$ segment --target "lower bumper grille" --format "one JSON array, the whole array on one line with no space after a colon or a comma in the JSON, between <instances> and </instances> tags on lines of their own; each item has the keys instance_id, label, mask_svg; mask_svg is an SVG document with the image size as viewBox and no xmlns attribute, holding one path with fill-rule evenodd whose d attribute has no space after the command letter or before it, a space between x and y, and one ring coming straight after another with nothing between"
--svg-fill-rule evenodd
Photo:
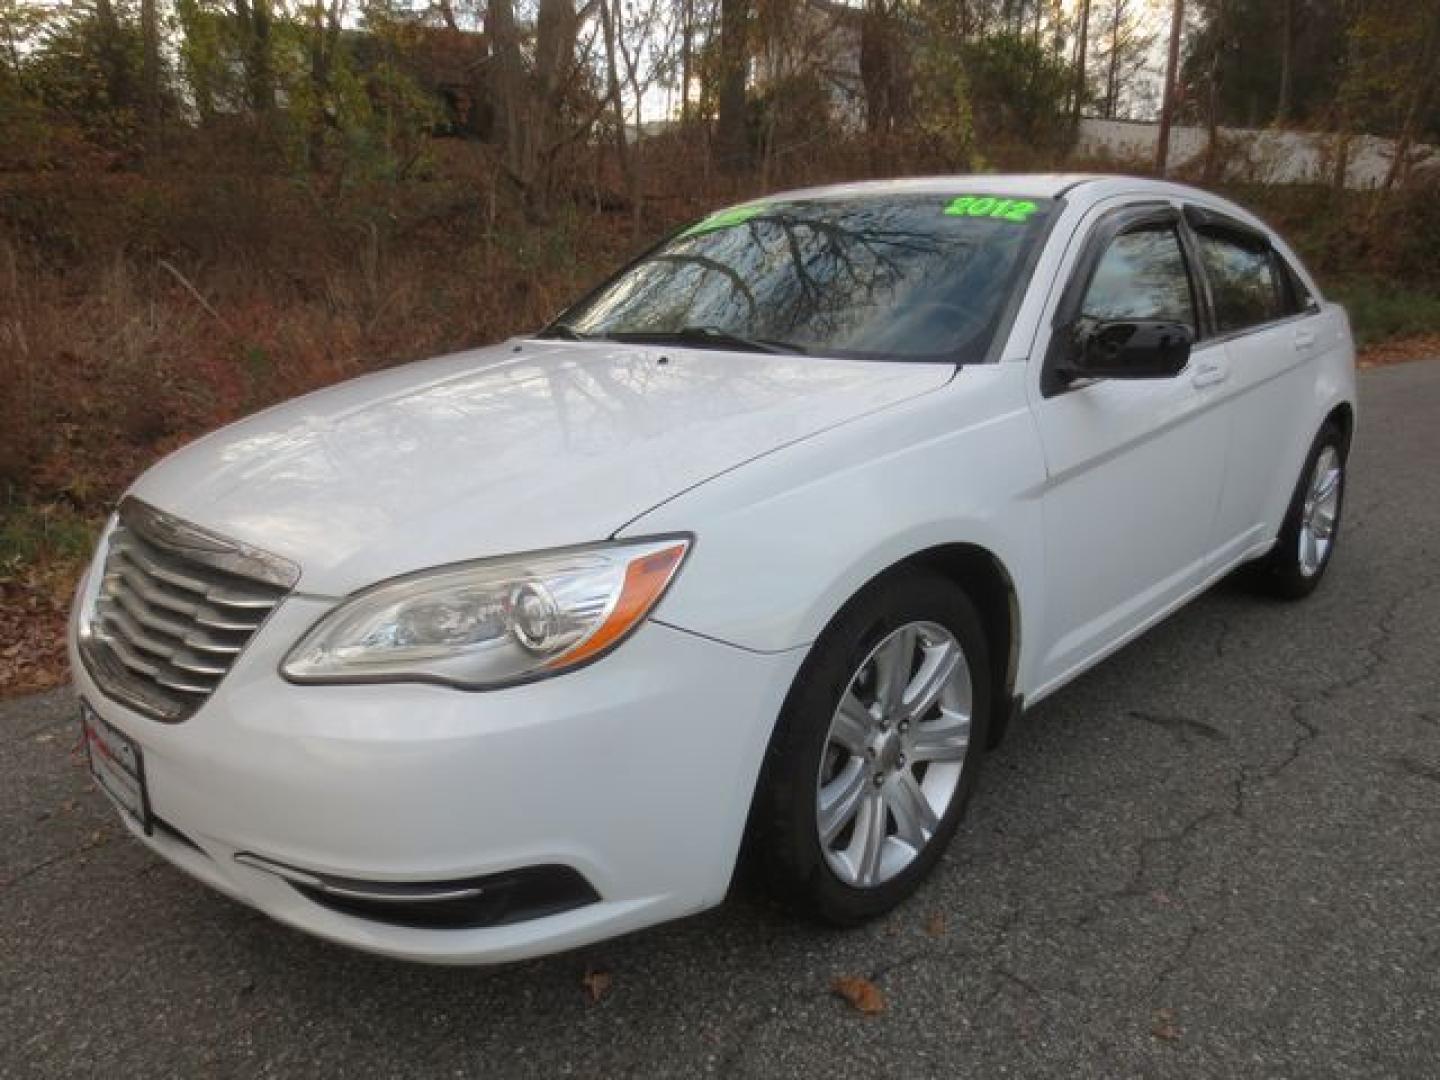
<instances>
[{"instance_id":1,"label":"lower bumper grille","mask_svg":"<svg viewBox=\"0 0 1440 1080\"><path fill-rule=\"evenodd\" d=\"M468 879L427 882L373 882L302 870L244 851L234 856L239 863L278 876L314 903L340 913L390 925L423 929L474 929L507 925L573 910L601 900L599 894L581 874L570 867L558 865L535 866Z\"/></svg>"},{"instance_id":2,"label":"lower bumper grille","mask_svg":"<svg viewBox=\"0 0 1440 1080\"><path fill-rule=\"evenodd\" d=\"M81 614L80 652L89 672L105 693L156 719L177 723L191 715L213 692L260 625L298 580L298 569L286 561L183 522L132 498L122 503L108 539L100 581L92 586Z\"/></svg>"}]
</instances>

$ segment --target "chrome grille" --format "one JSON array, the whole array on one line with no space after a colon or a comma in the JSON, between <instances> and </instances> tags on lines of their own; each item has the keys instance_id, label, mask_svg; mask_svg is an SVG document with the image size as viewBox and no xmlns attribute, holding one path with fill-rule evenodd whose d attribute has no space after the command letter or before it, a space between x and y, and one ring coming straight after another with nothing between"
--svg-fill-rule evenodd
<instances>
[{"instance_id":1,"label":"chrome grille","mask_svg":"<svg viewBox=\"0 0 1440 1080\"><path fill-rule=\"evenodd\" d=\"M100 581L91 589L87 610L82 611L80 649L87 668L105 693L157 719L174 722L186 719L210 696L263 621L298 580L298 567L278 557L215 535L131 498L122 503L109 538Z\"/></svg>"}]
</instances>

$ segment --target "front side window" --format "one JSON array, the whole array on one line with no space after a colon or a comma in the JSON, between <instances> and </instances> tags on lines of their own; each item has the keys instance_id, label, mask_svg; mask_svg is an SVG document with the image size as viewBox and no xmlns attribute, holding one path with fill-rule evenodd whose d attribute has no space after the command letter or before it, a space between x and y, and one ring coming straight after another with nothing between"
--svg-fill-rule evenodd
<instances>
[{"instance_id":1,"label":"front side window","mask_svg":"<svg viewBox=\"0 0 1440 1080\"><path fill-rule=\"evenodd\" d=\"M1197 239L1201 261L1210 284L1217 328L1221 332L1237 331L1281 318L1287 307L1283 282L1278 275L1268 247L1262 242L1247 243L1224 234L1200 232Z\"/></svg>"},{"instance_id":2,"label":"front side window","mask_svg":"<svg viewBox=\"0 0 1440 1080\"><path fill-rule=\"evenodd\" d=\"M1195 305L1190 279L1178 235L1173 227L1165 226L1124 233L1113 240L1099 261L1081 306L1081 318L1094 321L1165 320L1196 327Z\"/></svg>"},{"instance_id":3,"label":"front side window","mask_svg":"<svg viewBox=\"0 0 1440 1080\"><path fill-rule=\"evenodd\" d=\"M1039 240L1052 205L1048 200L946 195L873 196L758 203L723 211L678 234L559 318L547 335L753 348L876 359L982 360L1001 323L1007 300L1026 284L1021 279L1028 253Z\"/></svg>"}]
</instances>

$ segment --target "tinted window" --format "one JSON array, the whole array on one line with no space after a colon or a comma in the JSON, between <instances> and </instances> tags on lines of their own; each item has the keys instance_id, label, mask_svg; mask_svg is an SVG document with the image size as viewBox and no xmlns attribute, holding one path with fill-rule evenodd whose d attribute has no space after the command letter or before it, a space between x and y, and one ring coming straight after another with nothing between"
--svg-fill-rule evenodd
<instances>
[{"instance_id":1,"label":"tinted window","mask_svg":"<svg viewBox=\"0 0 1440 1080\"><path fill-rule=\"evenodd\" d=\"M1218 331L1225 332L1239 330L1279 318L1287 313L1284 284L1278 275L1268 247L1262 244L1248 244L1229 236L1202 232L1198 237L1200 256L1211 288Z\"/></svg>"},{"instance_id":2,"label":"tinted window","mask_svg":"<svg viewBox=\"0 0 1440 1080\"><path fill-rule=\"evenodd\" d=\"M779 343L812 352L891 359L920 358L977 359L984 356L1010 295L1025 285L1019 276L1027 252L1041 234L1050 205L1046 200L958 199L952 195L908 195L763 203L723 212L693 226L629 267L597 293L563 315L558 322L582 335L622 340L662 340L670 334L695 344L695 329L768 343Z\"/></svg>"},{"instance_id":3,"label":"tinted window","mask_svg":"<svg viewBox=\"0 0 1440 1080\"><path fill-rule=\"evenodd\" d=\"M1167 227L1126 233L1114 239L1101 258L1081 306L1081 317L1098 320L1154 319L1180 322L1195 328L1196 323L1193 293L1181 246L1175 230Z\"/></svg>"}]
</instances>

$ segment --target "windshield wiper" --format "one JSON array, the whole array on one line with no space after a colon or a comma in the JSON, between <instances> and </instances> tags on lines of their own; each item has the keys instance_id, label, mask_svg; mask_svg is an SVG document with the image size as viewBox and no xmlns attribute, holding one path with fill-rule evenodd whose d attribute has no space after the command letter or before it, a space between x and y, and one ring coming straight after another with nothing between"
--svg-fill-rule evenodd
<instances>
[{"instance_id":1,"label":"windshield wiper","mask_svg":"<svg viewBox=\"0 0 1440 1080\"><path fill-rule=\"evenodd\" d=\"M771 339L749 337L711 326L688 326L672 331L648 331L616 332L606 336L618 341L661 344L670 343L702 347L723 348L762 353L804 355L808 350L795 344Z\"/></svg>"}]
</instances>

